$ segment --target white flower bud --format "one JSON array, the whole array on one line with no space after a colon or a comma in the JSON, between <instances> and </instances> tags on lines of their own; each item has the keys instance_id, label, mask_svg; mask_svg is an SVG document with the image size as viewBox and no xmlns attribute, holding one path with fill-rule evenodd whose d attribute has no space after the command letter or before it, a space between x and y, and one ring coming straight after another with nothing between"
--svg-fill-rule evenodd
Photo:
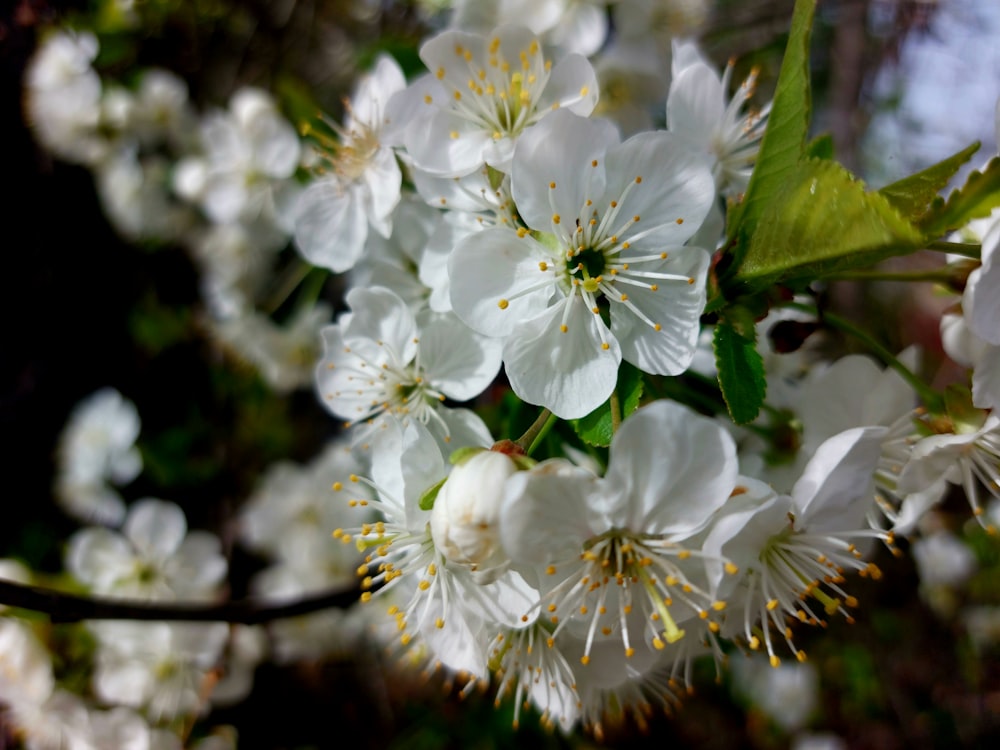
<instances>
[{"instance_id":1,"label":"white flower bud","mask_svg":"<svg viewBox=\"0 0 1000 750\"><path fill-rule=\"evenodd\" d=\"M431 530L435 545L449 561L470 565L475 570L488 570L502 567L507 560L499 539L498 521L505 480L518 470L510 456L494 451L485 451L472 457L455 467L437 495L431 516Z\"/></svg>"}]
</instances>

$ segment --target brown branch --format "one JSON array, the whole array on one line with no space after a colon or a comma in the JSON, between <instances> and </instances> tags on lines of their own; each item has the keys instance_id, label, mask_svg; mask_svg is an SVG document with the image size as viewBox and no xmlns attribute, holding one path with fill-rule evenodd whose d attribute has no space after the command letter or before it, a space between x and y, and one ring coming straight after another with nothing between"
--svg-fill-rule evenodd
<instances>
[{"instance_id":1,"label":"brown branch","mask_svg":"<svg viewBox=\"0 0 1000 750\"><path fill-rule=\"evenodd\" d=\"M241 600L218 603L164 602L85 596L0 580L0 603L20 608L48 614L54 623L67 623L85 620L109 620L225 622L252 625L311 613L330 608L347 608L359 599L360 590L356 588L330 590L281 603L267 603L250 600Z\"/></svg>"}]
</instances>

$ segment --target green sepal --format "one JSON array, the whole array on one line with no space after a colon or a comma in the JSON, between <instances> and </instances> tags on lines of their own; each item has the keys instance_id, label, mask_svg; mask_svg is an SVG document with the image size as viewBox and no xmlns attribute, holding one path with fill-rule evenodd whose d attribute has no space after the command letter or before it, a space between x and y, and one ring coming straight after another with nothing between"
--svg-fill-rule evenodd
<instances>
[{"instance_id":1,"label":"green sepal","mask_svg":"<svg viewBox=\"0 0 1000 750\"><path fill-rule=\"evenodd\" d=\"M447 476L433 485L422 493L418 501L419 509L427 511L432 510L437 497L441 489L447 480Z\"/></svg>"},{"instance_id":2,"label":"green sepal","mask_svg":"<svg viewBox=\"0 0 1000 750\"><path fill-rule=\"evenodd\" d=\"M958 384L951 384L944 390L944 402L945 410L952 424L955 434L968 434L973 433L981 429L987 418L987 412L973 405L971 390L966 386Z\"/></svg>"},{"instance_id":3,"label":"green sepal","mask_svg":"<svg viewBox=\"0 0 1000 750\"><path fill-rule=\"evenodd\" d=\"M921 171L883 187L877 192L884 197L901 213L914 221L919 221L939 196L940 191L944 190L957 172L980 149L980 143L976 142L959 152Z\"/></svg>"},{"instance_id":4,"label":"green sepal","mask_svg":"<svg viewBox=\"0 0 1000 750\"><path fill-rule=\"evenodd\" d=\"M610 399L585 417L570 421L581 441L596 447L605 447L610 445L614 432ZM623 420L638 408L643 392L643 383L642 374L637 368L626 362L621 362L616 389L621 410L621 419Z\"/></svg>"},{"instance_id":5,"label":"green sepal","mask_svg":"<svg viewBox=\"0 0 1000 750\"><path fill-rule=\"evenodd\" d=\"M499 189L506 175L505 173L491 166L487 166L487 177L491 189L495 191Z\"/></svg>"},{"instance_id":6,"label":"green sepal","mask_svg":"<svg viewBox=\"0 0 1000 750\"><path fill-rule=\"evenodd\" d=\"M758 291L774 283L794 283L799 280L813 280L827 274L866 267L892 256L909 253L924 245L923 233L901 216L886 198L874 192L866 192L862 183L837 162L809 159L802 162L788 175L782 192L767 208L749 243L743 262L730 282L736 293Z\"/></svg>"},{"instance_id":7,"label":"green sepal","mask_svg":"<svg viewBox=\"0 0 1000 750\"><path fill-rule=\"evenodd\" d=\"M733 324L726 318L715 325L713 343L718 379L722 394L731 418L735 424L746 424L756 419L766 396L766 379L764 373L763 360L756 348L756 330L754 325L747 326L741 314L735 314ZM741 331L750 335L745 336Z\"/></svg>"},{"instance_id":8,"label":"green sepal","mask_svg":"<svg viewBox=\"0 0 1000 750\"><path fill-rule=\"evenodd\" d=\"M514 454L509 455L510 460L514 463L518 470L522 471L529 470L538 464L538 461L526 455Z\"/></svg>"},{"instance_id":9,"label":"green sepal","mask_svg":"<svg viewBox=\"0 0 1000 750\"><path fill-rule=\"evenodd\" d=\"M455 450L449 455L449 460L452 465L458 466L463 464L475 455L476 455L489 449L477 446L466 446Z\"/></svg>"},{"instance_id":10,"label":"green sepal","mask_svg":"<svg viewBox=\"0 0 1000 750\"><path fill-rule=\"evenodd\" d=\"M559 239L552 233L535 230L531 230L528 234L542 245L549 249L561 254L564 249Z\"/></svg>"},{"instance_id":11,"label":"green sepal","mask_svg":"<svg viewBox=\"0 0 1000 750\"><path fill-rule=\"evenodd\" d=\"M945 201L941 196L935 199L920 225L927 238L933 239L959 229L972 220L989 216L993 209L1000 206L1000 157L994 157L982 170L971 172L962 188L954 190Z\"/></svg>"}]
</instances>

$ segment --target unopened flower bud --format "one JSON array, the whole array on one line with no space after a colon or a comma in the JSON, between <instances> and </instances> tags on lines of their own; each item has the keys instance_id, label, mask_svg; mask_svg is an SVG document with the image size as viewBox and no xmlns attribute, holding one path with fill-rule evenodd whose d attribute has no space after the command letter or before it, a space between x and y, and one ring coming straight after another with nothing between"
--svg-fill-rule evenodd
<instances>
[{"instance_id":1,"label":"unopened flower bud","mask_svg":"<svg viewBox=\"0 0 1000 750\"><path fill-rule=\"evenodd\" d=\"M431 531L436 547L449 561L470 565L474 570L484 571L501 568L507 559L499 541L498 518L506 479L518 469L509 456L495 451L484 451L470 458L454 468L435 500L431 518Z\"/></svg>"}]
</instances>

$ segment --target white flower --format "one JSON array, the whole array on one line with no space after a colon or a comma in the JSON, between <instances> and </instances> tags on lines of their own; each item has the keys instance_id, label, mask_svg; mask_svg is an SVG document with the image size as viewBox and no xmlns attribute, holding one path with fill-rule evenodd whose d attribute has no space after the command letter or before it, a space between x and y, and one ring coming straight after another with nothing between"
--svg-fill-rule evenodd
<instances>
[{"instance_id":1,"label":"white flower","mask_svg":"<svg viewBox=\"0 0 1000 750\"><path fill-rule=\"evenodd\" d=\"M530 588L520 576L509 571L482 586L475 578L471 566L448 560L436 545L431 530L431 509L422 508L419 501L426 491L447 477L450 468L437 443L420 422L412 421L403 429L391 429L396 441L382 441L373 448L373 470L377 484L351 475L351 484L371 484L378 492L376 499L349 497L349 505L378 509L382 517L377 521L334 531L334 537L346 542L353 541L368 553L358 572L363 576L362 587L378 589L364 592L362 601L381 599L392 592L403 593L402 600L389 607L389 614L395 617L403 646L418 634L444 666L484 679L487 673L487 647L493 633L486 630L519 626L521 613L529 606ZM335 483L334 489L341 492L347 484Z\"/></svg>"},{"instance_id":2,"label":"white flower","mask_svg":"<svg viewBox=\"0 0 1000 750\"><path fill-rule=\"evenodd\" d=\"M773 669L765 659L754 656L746 659L738 659L732 663L736 689L759 710L778 725L785 732L793 732L805 726L817 709L819 696L819 677L815 667L808 663L783 664Z\"/></svg>"},{"instance_id":3,"label":"white flower","mask_svg":"<svg viewBox=\"0 0 1000 750\"><path fill-rule=\"evenodd\" d=\"M667 128L693 147L712 158L712 169L718 191L724 195L737 195L746 189L764 131L769 105L761 111L743 115L741 110L754 91L757 76L755 71L742 83L731 101L727 101L733 65L727 66L721 79L709 64L698 61L690 64L676 72L671 84L666 106Z\"/></svg>"},{"instance_id":4,"label":"white flower","mask_svg":"<svg viewBox=\"0 0 1000 750\"><path fill-rule=\"evenodd\" d=\"M507 479L507 496L501 511L501 538L514 564L535 565L540 572L542 596L536 607L551 615L555 637L566 628L586 641L581 658L585 665L595 644L611 640L628 656L645 643L661 649L685 636L678 624L692 618L707 629L710 611L725 608L695 582L699 571L689 565L692 552L683 542L701 529L732 492L736 477L735 447L729 435L716 424L671 401L659 401L642 408L625 420L612 441L608 469L603 479L556 458Z\"/></svg>"},{"instance_id":5,"label":"white flower","mask_svg":"<svg viewBox=\"0 0 1000 750\"><path fill-rule=\"evenodd\" d=\"M449 261L453 309L467 324L487 335L504 337L504 365L513 390L522 400L545 406L562 418L581 418L607 399L614 387L622 358L646 372L674 375L684 371L694 356L705 299L704 281L710 257L704 249L683 246L707 214L714 191L706 165L666 133L642 133L620 144L611 124L557 111L523 136L514 155L512 189L519 214L531 229L552 235L545 241L536 240L524 228L516 233L494 228L470 237L456 248Z\"/></svg>"},{"instance_id":6,"label":"white flower","mask_svg":"<svg viewBox=\"0 0 1000 750\"><path fill-rule=\"evenodd\" d=\"M316 368L317 390L325 406L334 414L355 424L368 421L372 424L363 434L370 434L388 419L413 420L428 426L443 442L452 431L450 410L440 404L447 398L463 402L481 393L495 378L500 366L499 347L495 342L477 335L453 316L436 317L420 329L411 311L397 295L385 288L375 287L370 289L354 288L345 297L352 311L341 317L338 323L322 330L324 354Z\"/></svg>"},{"instance_id":7,"label":"white flower","mask_svg":"<svg viewBox=\"0 0 1000 750\"><path fill-rule=\"evenodd\" d=\"M476 0L461 0L456 3L450 24L453 28L485 34L497 26L514 23L527 27L546 42L567 53L575 53L585 56L593 55L602 45L607 37L609 24L605 3L598 0L498 0L486 3Z\"/></svg>"},{"instance_id":8,"label":"white flower","mask_svg":"<svg viewBox=\"0 0 1000 750\"><path fill-rule=\"evenodd\" d=\"M147 599L194 599L211 597L226 574L227 564L221 553L221 545L216 535L203 531L188 532L183 511L175 504L150 498L136 502L130 509L122 527L122 535L107 529L93 527L80 530L70 538L66 562L67 569L95 593Z\"/></svg>"},{"instance_id":9,"label":"white flower","mask_svg":"<svg viewBox=\"0 0 1000 750\"><path fill-rule=\"evenodd\" d=\"M522 133L557 109L566 109L584 116L589 115L597 100L597 81L589 62L581 55L568 55L553 66L551 60L546 60L537 37L526 28L519 26L501 26L489 37L457 31L442 32L421 46L420 57L439 83L423 95L427 111L407 127L404 142L408 155L419 169L444 177L466 175L486 164L504 172L508 171L515 144Z\"/></svg>"},{"instance_id":10,"label":"white flower","mask_svg":"<svg viewBox=\"0 0 1000 750\"><path fill-rule=\"evenodd\" d=\"M223 623L198 624L194 623L144 623L120 621L106 621L89 625L99 641L94 667L93 688L99 699L111 704L144 709L153 720L171 719L207 708L203 695L205 680L208 674L218 663L229 635L229 627Z\"/></svg>"},{"instance_id":11,"label":"white flower","mask_svg":"<svg viewBox=\"0 0 1000 750\"><path fill-rule=\"evenodd\" d=\"M315 130L311 131L320 141L318 176L301 195L296 209L295 230L296 245L305 258L315 265L340 273L349 269L361 258L370 227L386 238L392 230L392 214L400 199L402 174L388 140L392 140L388 132L397 126L390 123L389 98L405 88L405 79L399 66L391 57L380 55L372 72L360 80L347 107L348 116L343 127L328 123L340 140L324 138Z\"/></svg>"},{"instance_id":12,"label":"white flower","mask_svg":"<svg viewBox=\"0 0 1000 750\"><path fill-rule=\"evenodd\" d=\"M982 424L948 424L944 421L925 418L929 430L936 433L922 439L913 446L909 461L903 469L899 481L900 491L916 493L928 489L942 480L962 486L975 518L989 533L996 534L996 527L984 512L981 496L983 488L993 497L1000 497L1000 416L994 413L984 414Z\"/></svg>"},{"instance_id":13,"label":"white flower","mask_svg":"<svg viewBox=\"0 0 1000 750\"><path fill-rule=\"evenodd\" d=\"M756 634L759 625L772 667L781 663L773 645L772 626L800 661L806 655L795 647L785 617L816 625L822 621L810 599L822 605L827 616L840 612L848 616L845 607L855 606L857 602L840 587L848 570L878 578L880 574L850 539L861 543L876 537L891 543L891 534L867 528L866 515L873 501L873 476L885 427L852 428L824 442L813 456L789 495L780 495L763 483L744 478L728 503L712 522L703 545L710 579L722 598L728 596L735 605L722 633L741 633L753 650L759 648L761 640ZM723 576L728 564L735 564L742 572L740 576Z\"/></svg>"},{"instance_id":14,"label":"white flower","mask_svg":"<svg viewBox=\"0 0 1000 750\"><path fill-rule=\"evenodd\" d=\"M269 94L256 88L243 88L234 93L230 100L229 112L212 112L203 120L201 131L202 141L205 152L205 181L201 197L203 208L213 222L252 221L262 216L277 217L279 213L277 190L281 182L291 177L299 163L301 149L296 131L284 118Z\"/></svg>"},{"instance_id":15,"label":"white flower","mask_svg":"<svg viewBox=\"0 0 1000 750\"><path fill-rule=\"evenodd\" d=\"M108 484L125 485L137 477L142 467L141 456L135 444L140 428L139 416L133 403L112 388L105 388L91 395L77 404L61 434L58 447L58 470L55 491L61 505L68 513L81 520L118 526L125 515L124 502Z\"/></svg>"},{"instance_id":16,"label":"white flower","mask_svg":"<svg viewBox=\"0 0 1000 750\"><path fill-rule=\"evenodd\" d=\"M975 556L971 548L955 535L946 531L942 530L917 539L913 544L911 550L922 587L932 588L941 586L956 587L965 582L975 571L977 566Z\"/></svg>"},{"instance_id":17,"label":"white flower","mask_svg":"<svg viewBox=\"0 0 1000 750\"><path fill-rule=\"evenodd\" d=\"M96 164L106 155L109 145L98 133L101 115L101 80L91 66L98 52L97 38L92 33L59 31L47 37L29 62L25 74L25 87L27 116L40 142L62 158L89 165Z\"/></svg>"}]
</instances>

